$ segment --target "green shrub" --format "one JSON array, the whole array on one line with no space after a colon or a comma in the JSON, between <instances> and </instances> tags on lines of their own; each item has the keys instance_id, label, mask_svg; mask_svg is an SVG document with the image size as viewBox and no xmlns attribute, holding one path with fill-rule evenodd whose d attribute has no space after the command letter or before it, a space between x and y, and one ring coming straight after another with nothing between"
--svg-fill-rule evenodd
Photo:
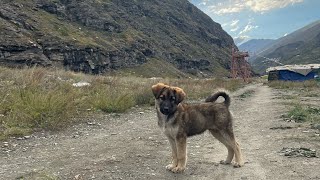
<instances>
[{"instance_id":1,"label":"green shrub","mask_svg":"<svg viewBox=\"0 0 320 180\"><path fill-rule=\"evenodd\" d=\"M308 113L302 106L296 105L293 109L288 112L288 117L296 122L305 122L307 119L309 115Z\"/></svg>"},{"instance_id":2,"label":"green shrub","mask_svg":"<svg viewBox=\"0 0 320 180\"><path fill-rule=\"evenodd\" d=\"M312 122L320 122L320 109L315 107L308 106L306 107L302 105L298 104L297 104L293 107L294 108L290 110L285 117L293 120L296 122L307 122L305 121Z\"/></svg>"}]
</instances>

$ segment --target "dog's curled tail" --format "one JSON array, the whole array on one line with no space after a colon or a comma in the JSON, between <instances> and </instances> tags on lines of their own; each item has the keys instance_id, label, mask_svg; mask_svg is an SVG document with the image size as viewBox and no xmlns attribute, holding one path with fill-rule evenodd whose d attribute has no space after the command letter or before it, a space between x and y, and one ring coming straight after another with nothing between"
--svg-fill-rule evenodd
<instances>
[{"instance_id":1,"label":"dog's curled tail","mask_svg":"<svg viewBox=\"0 0 320 180\"><path fill-rule=\"evenodd\" d=\"M205 102L215 102L218 98L220 96L224 97L225 100L224 103L228 108L230 106L231 100L230 96L228 92L224 90L218 90L217 92L207 98L206 98Z\"/></svg>"}]
</instances>

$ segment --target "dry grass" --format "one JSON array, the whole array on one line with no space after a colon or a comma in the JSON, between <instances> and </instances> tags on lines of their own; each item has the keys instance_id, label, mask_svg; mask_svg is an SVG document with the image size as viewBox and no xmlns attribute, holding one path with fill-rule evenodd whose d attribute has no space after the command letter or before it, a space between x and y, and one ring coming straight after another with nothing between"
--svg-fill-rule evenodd
<instances>
[{"instance_id":1,"label":"dry grass","mask_svg":"<svg viewBox=\"0 0 320 180\"><path fill-rule=\"evenodd\" d=\"M0 139L4 139L10 136L23 136L37 130L56 130L74 123L74 119L82 119L80 118L75 118L90 112L102 111L108 113L114 112L119 113L124 112L128 109L136 105L148 105L153 103L153 96L151 92L151 86L158 82L162 82L181 87L185 89L189 99L196 99L205 97L212 93L216 88L225 88L231 91L235 90L243 85L240 80L198 79L152 79L132 77L121 77L99 76L87 75L80 73L69 72L58 70L39 68L11 69L0 67ZM79 87L75 87L71 84L81 81L89 82L91 86Z\"/></svg>"},{"instance_id":2,"label":"dry grass","mask_svg":"<svg viewBox=\"0 0 320 180\"><path fill-rule=\"evenodd\" d=\"M187 94L187 98L191 99L195 99L204 98L208 96L213 93L216 89L224 88L230 91L234 91L244 85L242 80L224 79L169 79L162 81L169 84L173 86L178 86L182 88Z\"/></svg>"},{"instance_id":3,"label":"dry grass","mask_svg":"<svg viewBox=\"0 0 320 180\"><path fill-rule=\"evenodd\" d=\"M309 89L314 88L318 88L320 87L320 83L314 80L310 80L308 81L297 82L289 81L274 81L268 82L268 85L271 87L279 89L290 89L295 88L293 89L301 88L305 88Z\"/></svg>"}]
</instances>

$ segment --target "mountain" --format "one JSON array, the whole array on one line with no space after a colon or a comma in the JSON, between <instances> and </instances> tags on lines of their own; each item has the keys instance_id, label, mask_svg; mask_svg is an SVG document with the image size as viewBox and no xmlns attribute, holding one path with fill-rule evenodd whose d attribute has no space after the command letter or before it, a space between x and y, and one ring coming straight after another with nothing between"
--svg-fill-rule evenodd
<instances>
[{"instance_id":1,"label":"mountain","mask_svg":"<svg viewBox=\"0 0 320 180\"><path fill-rule=\"evenodd\" d=\"M276 40L270 39L252 39L244 43L239 46L238 47L240 51L248 51L249 53L250 54L255 55L253 54L259 53L266 47L275 41Z\"/></svg>"},{"instance_id":2,"label":"mountain","mask_svg":"<svg viewBox=\"0 0 320 180\"><path fill-rule=\"evenodd\" d=\"M220 25L194 6L187 0L150 0L146 1L140 0L94 0L90 1L80 0L28 0L22 1L0 0L0 64L11 67L30 65L50 66L96 74L114 72L133 73L146 76L172 76L177 77L195 75L226 76L230 68L231 48L234 44L233 39L222 29Z\"/></svg>"},{"instance_id":3,"label":"mountain","mask_svg":"<svg viewBox=\"0 0 320 180\"><path fill-rule=\"evenodd\" d=\"M254 58L252 65L255 70L260 73L264 73L266 68L273 66L285 65L290 64L299 64L320 63L320 20L299 29L288 35L278 39L261 50Z\"/></svg>"}]
</instances>

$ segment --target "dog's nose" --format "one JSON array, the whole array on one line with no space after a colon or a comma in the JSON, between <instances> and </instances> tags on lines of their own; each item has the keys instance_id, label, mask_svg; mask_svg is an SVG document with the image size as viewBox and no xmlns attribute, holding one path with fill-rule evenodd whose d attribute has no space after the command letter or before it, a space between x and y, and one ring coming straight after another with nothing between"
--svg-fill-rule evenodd
<instances>
[{"instance_id":1,"label":"dog's nose","mask_svg":"<svg viewBox=\"0 0 320 180\"><path fill-rule=\"evenodd\" d=\"M163 109L165 112L169 112L169 108L168 107L164 107Z\"/></svg>"}]
</instances>

